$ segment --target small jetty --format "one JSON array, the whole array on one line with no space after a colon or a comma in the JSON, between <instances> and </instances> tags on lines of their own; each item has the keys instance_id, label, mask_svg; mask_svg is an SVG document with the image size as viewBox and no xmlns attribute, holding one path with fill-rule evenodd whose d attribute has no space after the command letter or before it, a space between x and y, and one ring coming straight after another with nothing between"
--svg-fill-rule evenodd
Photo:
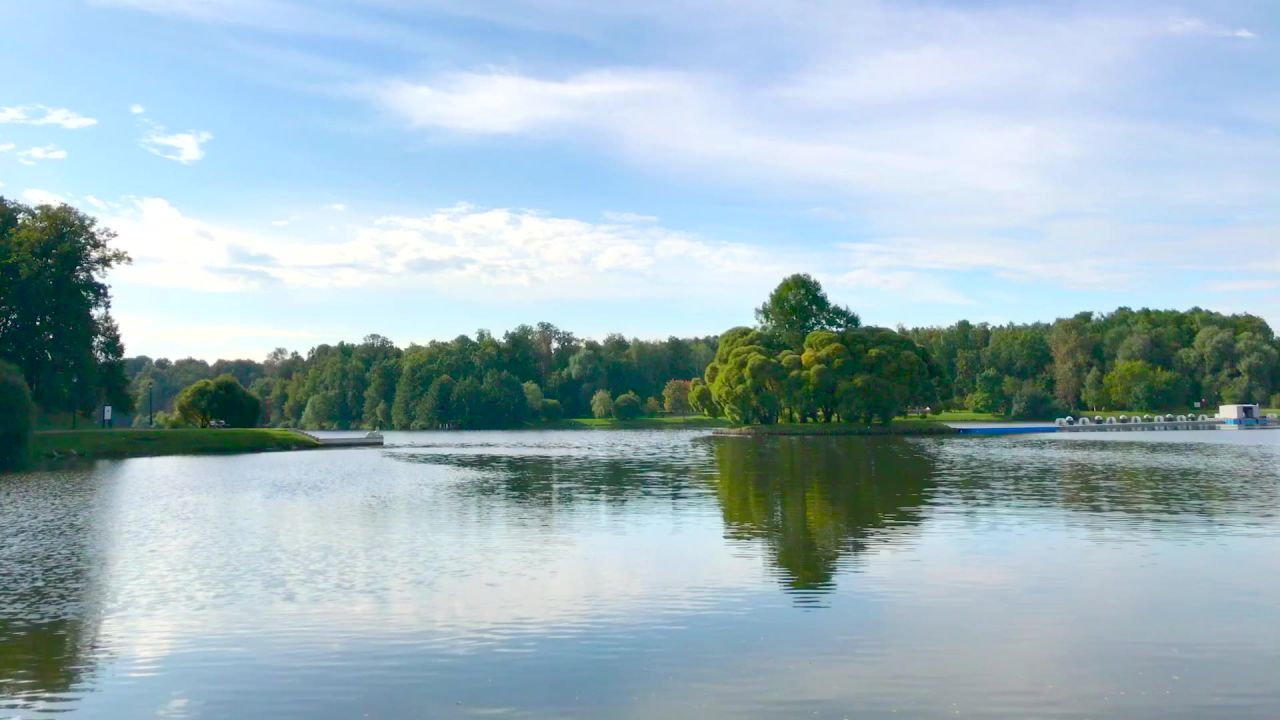
<instances>
[{"instance_id":1,"label":"small jetty","mask_svg":"<svg viewBox=\"0 0 1280 720\"><path fill-rule=\"evenodd\" d=\"M1273 414L1263 416L1258 405L1223 405L1216 416L1201 415L1180 415L1104 416L1074 418L1070 416L1056 419L1054 425L1006 425L957 427L957 433L967 435L988 435L1038 434L1060 432L1108 432L1206 430L1219 429L1226 430L1280 428L1280 418Z\"/></svg>"},{"instance_id":2,"label":"small jetty","mask_svg":"<svg viewBox=\"0 0 1280 720\"><path fill-rule=\"evenodd\" d=\"M314 440L323 448L338 447L380 447L384 445L384 438L379 431L371 431L363 435L323 436L300 430L296 431Z\"/></svg>"}]
</instances>

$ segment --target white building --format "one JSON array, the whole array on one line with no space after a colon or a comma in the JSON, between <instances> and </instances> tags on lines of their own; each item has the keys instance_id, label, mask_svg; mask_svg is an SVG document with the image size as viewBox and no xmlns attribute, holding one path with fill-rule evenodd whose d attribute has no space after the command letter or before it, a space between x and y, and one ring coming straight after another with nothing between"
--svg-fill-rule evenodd
<instances>
[{"instance_id":1,"label":"white building","mask_svg":"<svg viewBox=\"0 0 1280 720\"><path fill-rule=\"evenodd\" d=\"M1218 418L1225 421L1228 426L1255 425L1260 423L1262 416L1259 404L1233 404L1219 406Z\"/></svg>"}]
</instances>

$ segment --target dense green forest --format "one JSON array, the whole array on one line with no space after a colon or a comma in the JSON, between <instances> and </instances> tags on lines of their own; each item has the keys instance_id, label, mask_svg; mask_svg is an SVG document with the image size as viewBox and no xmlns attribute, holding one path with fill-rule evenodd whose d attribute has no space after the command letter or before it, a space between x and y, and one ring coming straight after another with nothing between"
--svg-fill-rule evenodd
<instances>
[{"instance_id":1,"label":"dense green forest","mask_svg":"<svg viewBox=\"0 0 1280 720\"><path fill-rule=\"evenodd\" d=\"M1047 418L1060 413L1107 409L1157 411L1190 408L1195 401L1280 403L1280 347L1266 322L1252 315L1226 315L1198 309L1183 312L1121 309L1105 315L1085 313L1051 323L993 326L962 321L947 328L890 329L861 327L857 315L828 301L819 284L804 275L787 278L757 312L758 326L732 328L719 337L643 341L611 334L602 341L583 340L548 323L518 327L498 337L487 332L400 349L383 336L371 335L359 344L320 345L303 356L280 349L261 362L130 358L124 363L140 410L171 411L174 396L197 380L229 374L262 399L262 423L315 428L463 428L510 427L537 420L614 414L616 398L634 394L644 413L690 409L749 424L788 421L885 421L910 409L965 409L1029 418Z\"/></svg>"},{"instance_id":2,"label":"dense green forest","mask_svg":"<svg viewBox=\"0 0 1280 720\"><path fill-rule=\"evenodd\" d=\"M1052 411L1127 409L1150 411L1185 409L1202 400L1210 409L1221 403L1252 403L1280 405L1280 345L1266 321L1251 315L1226 315L1197 308L1181 311L1122 308L1107 314L1082 313L1047 324L991 326L962 321L946 328L913 329L904 333L929 351L942 371L937 381L946 406L1013 415L1047 417Z\"/></svg>"},{"instance_id":3,"label":"dense green forest","mask_svg":"<svg viewBox=\"0 0 1280 720\"><path fill-rule=\"evenodd\" d=\"M993 326L962 321L946 328L863 328L856 312L831 302L819 284L807 275L788 276L756 311L756 326L731 328L719 336L644 340L615 335L588 340L548 323L521 325L498 336L486 331L404 348L377 334L359 342L318 345L304 355L279 348L261 360L129 359L110 313L110 294L104 274L129 258L111 246L115 234L69 205L29 207L0 198L0 361L13 367L4 374L14 397L28 397L45 413L87 413L109 403L123 416L136 407L133 424L200 424L235 415L235 423L316 428L496 428L570 417L700 412L744 423L831 421L885 422L909 410L969 409L1031 419L1080 410L1169 410L1190 408L1193 403L1248 402L1280 405L1280 345L1266 321L1252 315L1225 315L1205 310L1117 310L1108 314L1082 313L1050 323Z\"/></svg>"},{"instance_id":4,"label":"dense green forest","mask_svg":"<svg viewBox=\"0 0 1280 720\"><path fill-rule=\"evenodd\" d=\"M194 382L228 373L262 400L262 421L271 425L316 428L488 428L516 426L531 421L593 415L592 397L603 390L610 400L630 392L654 405L666 405L663 391L671 379L698 377L715 353L715 337L643 341L612 334L601 341L583 340L546 322L533 326L520 326L497 337L487 331L400 349L383 336L371 335L358 344L319 345L303 355L278 348L262 362L247 360L217 361L130 358L124 363L137 399L136 424L145 422L149 408L169 412L178 393Z\"/></svg>"}]
</instances>

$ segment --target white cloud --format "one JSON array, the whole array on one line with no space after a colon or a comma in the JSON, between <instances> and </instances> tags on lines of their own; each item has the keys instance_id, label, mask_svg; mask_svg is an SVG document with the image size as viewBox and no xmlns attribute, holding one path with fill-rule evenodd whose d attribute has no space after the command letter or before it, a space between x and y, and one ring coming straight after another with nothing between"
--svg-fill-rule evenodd
<instances>
[{"instance_id":1,"label":"white cloud","mask_svg":"<svg viewBox=\"0 0 1280 720\"><path fill-rule=\"evenodd\" d=\"M326 208L338 212L345 212L348 208L347 204L341 203L333 203L326 206Z\"/></svg>"},{"instance_id":2,"label":"white cloud","mask_svg":"<svg viewBox=\"0 0 1280 720\"><path fill-rule=\"evenodd\" d=\"M98 121L92 118L84 117L66 108L54 108L42 105L0 107L0 125L5 123L33 125L56 125L66 129L80 129L96 125Z\"/></svg>"},{"instance_id":3,"label":"white cloud","mask_svg":"<svg viewBox=\"0 0 1280 720\"><path fill-rule=\"evenodd\" d=\"M105 210L109 207L106 202L92 195L88 195L84 198L92 207L98 210Z\"/></svg>"},{"instance_id":4,"label":"white cloud","mask_svg":"<svg viewBox=\"0 0 1280 720\"><path fill-rule=\"evenodd\" d=\"M450 73L429 84L392 80L371 86L368 90L372 97L415 126L481 134L510 134L561 129L568 125L620 122L626 109L635 108L646 99L658 100L669 95L686 81L681 75L627 70L607 70L584 73L562 80L549 80L502 72L484 73Z\"/></svg>"},{"instance_id":5,"label":"white cloud","mask_svg":"<svg viewBox=\"0 0 1280 720\"><path fill-rule=\"evenodd\" d=\"M1254 123L1234 123L1230 90L1198 91L1186 113L1180 77L1167 77L1170 54L1186 45L1181 36L1251 37L1253 31L1200 21L1110 11L888 4L852 2L788 6L785 12L748 4L728 28L702 16L698 38L708 45L739 36L743 54L780 58L766 73L727 71L724 61L658 70L645 66L584 69L561 74L500 67L379 81L363 87L368 98L407 126L429 132L433 138L515 136L542 143L587 144L634 165L690 183L705 181L755 190L771 200L821 207L824 220L857 230L842 272L879 282L913 283L912 272L986 273L1016 283L1044 282L1057 289L1133 287L1180 262L1164 249L1177 244L1182 258L1226 258L1212 248L1232 231L1249 235L1237 258L1266 257L1263 229L1240 218L1280 202L1280 147L1270 133L1249 131ZM1205 217L1221 218L1216 234L1206 233ZM1165 218L1158 228L1145 218Z\"/></svg>"},{"instance_id":6,"label":"white cloud","mask_svg":"<svg viewBox=\"0 0 1280 720\"><path fill-rule=\"evenodd\" d=\"M49 191L38 189L28 189L23 191L22 196L23 200L32 205L57 205L67 203L67 199L61 195Z\"/></svg>"},{"instance_id":7,"label":"white cloud","mask_svg":"<svg viewBox=\"0 0 1280 720\"><path fill-rule=\"evenodd\" d=\"M202 159L205 155L203 144L213 139L213 135L209 132L197 131L178 133L167 133L163 127L153 126L144 137L141 143L144 148L158 156L184 164L192 164Z\"/></svg>"},{"instance_id":8,"label":"white cloud","mask_svg":"<svg viewBox=\"0 0 1280 720\"><path fill-rule=\"evenodd\" d=\"M1271 290L1280 288L1280 281L1259 279L1240 279L1211 283L1207 285L1207 289L1213 292L1235 293L1240 292L1255 292Z\"/></svg>"},{"instance_id":9,"label":"white cloud","mask_svg":"<svg viewBox=\"0 0 1280 720\"><path fill-rule=\"evenodd\" d=\"M842 294L855 293L862 304L883 304L874 302L874 296L887 297L896 302L903 298L910 298L911 302L944 305L976 305L974 299L949 287L936 276L928 273L916 271L859 268L834 277L829 290Z\"/></svg>"},{"instance_id":10,"label":"white cloud","mask_svg":"<svg viewBox=\"0 0 1280 720\"><path fill-rule=\"evenodd\" d=\"M49 160L62 160L67 158L68 154L65 150L53 145L38 147L34 147L21 151L17 155L20 163L28 165L35 165L38 161Z\"/></svg>"},{"instance_id":11,"label":"white cloud","mask_svg":"<svg viewBox=\"0 0 1280 720\"><path fill-rule=\"evenodd\" d=\"M5 143L0 145L0 153L9 152L15 149L16 145L12 143Z\"/></svg>"},{"instance_id":12,"label":"white cloud","mask_svg":"<svg viewBox=\"0 0 1280 720\"><path fill-rule=\"evenodd\" d=\"M463 205L431 211L424 215L384 217L345 228L331 238L321 240L247 232L190 218L162 198L145 198L103 221L119 233L119 245L134 257L134 265L117 271L128 283L191 286L201 290L232 291L278 285L311 288L420 286L425 278L442 291L466 292L480 284L498 293L508 289L527 299L593 296L648 297L676 287L683 292L707 292L732 278L735 285L776 281L766 251L751 246L710 241L652 225L596 224L529 211L499 209L485 210Z\"/></svg>"},{"instance_id":13,"label":"white cloud","mask_svg":"<svg viewBox=\"0 0 1280 720\"><path fill-rule=\"evenodd\" d=\"M299 215L292 216L271 221L270 225L274 227L282 227L287 226L301 219Z\"/></svg>"},{"instance_id":14,"label":"white cloud","mask_svg":"<svg viewBox=\"0 0 1280 720\"><path fill-rule=\"evenodd\" d=\"M630 212L610 211L604 211L603 216L607 222L634 224L653 223L658 222L660 218L653 215L648 215Z\"/></svg>"},{"instance_id":15,"label":"white cloud","mask_svg":"<svg viewBox=\"0 0 1280 720\"><path fill-rule=\"evenodd\" d=\"M1232 38L1249 40L1256 39L1257 35L1252 31L1246 28L1234 28L1210 23L1198 18L1186 17L1180 17L1169 20L1168 31L1176 35L1195 35L1217 37Z\"/></svg>"},{"instance_id":16,"label":"white cloud","mask_svg":"<svg viewBox=\"0 0 1280 720\"><path fill-rule=\"evenodd\" d=\"M146 111L144 106L136 103L129 106L129 111L131 114L140 115L145 113Z\"/></svg>"}]
</instances>

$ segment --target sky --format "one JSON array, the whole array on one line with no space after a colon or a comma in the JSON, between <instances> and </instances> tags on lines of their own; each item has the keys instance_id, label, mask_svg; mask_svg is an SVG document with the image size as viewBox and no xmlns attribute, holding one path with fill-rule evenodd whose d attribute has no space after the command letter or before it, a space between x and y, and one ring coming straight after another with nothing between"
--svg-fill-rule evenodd
<instances>
[{"instance_id":1,"label":"sky","mask_svg":"<svg viewBox=\"0 0 1280 720\"><path fill-rule=\"evenodd\" d=\"M67 202L97 216L134 260L110 275L116 315L129 355L260 358L277 346L299 349L378 333L406 345L546 320L584 337L706 335L753 321L752 310L787 273L808 272L871 325L943 325L957 321L1028 322L1126 306L1252 312L1280 326L1280 6L1274 2L1028 2L573 0L0 0L0 194L26 203Z\"/></svg>"}]
</instances>

